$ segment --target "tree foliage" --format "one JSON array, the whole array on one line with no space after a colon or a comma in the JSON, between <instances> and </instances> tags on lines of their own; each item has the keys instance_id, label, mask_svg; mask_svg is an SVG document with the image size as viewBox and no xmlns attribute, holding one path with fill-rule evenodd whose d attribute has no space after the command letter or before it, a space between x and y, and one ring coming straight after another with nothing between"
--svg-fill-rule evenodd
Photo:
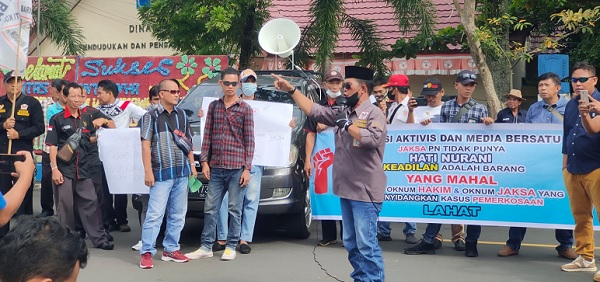
<instances>
[{"instance_id":1,"label":"tree foliage","mask_svg":"<svg viewBox=\"0 0 600 282\"><path fill-rule=\"evenodd\" d=\"M85 52L84 36L81 28L71 13L71 8L68 0L47 0L41 1L41 6L39 5L40 1L33 1L33 17L37 20L38 9L41 8L40 13L41 21L34 24L39 24L41 34L37 36L47 36L63 53L63 55L78 55L83 56ZM35 32L36 28L32 28L31 32Z\"/></svg>"},{"instance_id":2,"label":"tree foliage","mask_svg":"<svg viewBox=\"0 0 600 282\"><path fill-rule=\"evenodd\" d=\"M152 33L157 39L169 42L170 47L182 54L202 54L206 55L223 54L239 54L239 62L240 68L246 68L249 64L251 57L260 54L260 48L258 44L258 31L269 16L268 9L271 0L228 0L219 2L204 0L152 0L150 5L139 9L138 16L144 26L150 27ZM234 64L234 59L229 61Z\"/></svg>"}]
</instances>

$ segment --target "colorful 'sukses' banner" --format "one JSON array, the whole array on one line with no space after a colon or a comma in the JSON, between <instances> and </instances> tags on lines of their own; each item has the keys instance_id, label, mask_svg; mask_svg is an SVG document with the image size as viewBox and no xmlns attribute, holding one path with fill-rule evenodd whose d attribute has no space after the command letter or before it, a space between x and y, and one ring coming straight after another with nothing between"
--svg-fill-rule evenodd
<instances>
[{"instance_id":1,"label":"colorful 'sukses' banner","mask_svg":"<svg viewBox=\"0 0 600 282\"><path fill-rule=\"evenodd\" d=\"M381 221L437 223L457 223L499 226L514 226L571 229L574 223L562 175L562 126L549 124L495 124L488 126L480 124L431 124L426 126L414 125L389 126L383 166L387 176L384 204L380 216ZM313 156L314 172L310 183L313 215L315 219L340 219L339 198L332 193L332 169L334 159L334 134L332 129L318 134ZM361 168L359 163L355 168L358 172Z\"/></svg>"}]
</instances>

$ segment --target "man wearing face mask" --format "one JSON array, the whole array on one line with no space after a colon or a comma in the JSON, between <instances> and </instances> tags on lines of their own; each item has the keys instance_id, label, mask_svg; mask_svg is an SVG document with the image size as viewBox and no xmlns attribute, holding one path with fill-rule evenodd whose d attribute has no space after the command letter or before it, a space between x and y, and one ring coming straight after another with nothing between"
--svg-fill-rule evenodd
<instances>
[{"instance_id":1,"label":"man wearing face mask","mask_svg":"<svg viewBox=\"0 0 600 282\"><path fill-rule=\"evenodd\" d=\"M372 91L373 70L355 66L346 66L345 71L344 95L346 107L340 109L325 107L313 102L305 96L288 81L277 75L271 74L276 80L274 84L276 88L289 94L294 100L300 109L316 121L335 127L335 150L333 164L333 193L340 197L341 212L344 229L343 243L348 253L348 258L354 270L350 275L354 281L384 281L384 267L381 249L375 236L377 219L381 209L387 180L382 165L387 131L385 117L381 110L369 102L369 96Z\"/></svg>"},{"instance_id":2,"label":"man wearing face mask","mask_svg":"<svg viewBox=\"0 0 600 282\"><path fill-rule=\"evenodd\" d=\"M414 123L414 110L416 106L416 101L412 97L412 93L409 87L409 80L407 76L402 74L395 74L390 77L388 83L381 85L381 87L388 89L387 95L389 100L395 100L388 109L387 116L388 124L395 124ZM410 223L406 222L403 231L405 238L405 242L409 244L417 244L418 240L415 235L416 233L416 223ZM379 241L391 241L391 223L380 221L378 224L378 236Z\"/></svg>"},{"instance_id":3,"label":"man wearing face mask","mask_svg":"<svg viewBox=\"0 0 600 282\"><path fill-rule=\"evenodd\" d=\"M317 133L319 133L328 127L327 125L317 122L310 118L305 120L304 129L307 132L305 148L305 163L304 170L308 178L310 178L313 172L313 166L311 158L315 143ZM325 74L325 81L326 97L323 97L318 103L323 106L328 107L337 107L336 98L340 96L343 80L341 73L335 70L331 70ZM320 246L326 246L337 243L337 229L335 220L321 220L323 237L317 244ZM340 237L342 237L343 231L341 221L340 224ZM315 186L321 183L315 182Z\"/></svg>"}]
</instances>

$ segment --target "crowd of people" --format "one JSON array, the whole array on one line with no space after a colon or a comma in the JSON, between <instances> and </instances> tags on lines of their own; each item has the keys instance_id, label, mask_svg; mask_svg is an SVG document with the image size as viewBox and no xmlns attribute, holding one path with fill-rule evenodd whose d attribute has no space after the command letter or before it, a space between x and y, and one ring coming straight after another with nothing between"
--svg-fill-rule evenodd
<instances>
[{"instance_id":1,"label":"crowd of people","mask_svg":"<svg viewBox=\"0 0 600 282\"><path fill-rule=\"evenodd\" d=\"M255 99L258 77L254 71L229 68L222 71L219 82L223 96L210 104L206 113L199 110L198 115L207 118L200 159L202 177L210 181L205 202L204 226L198 250L185 254L180 252L179 238L186 219L188 185L197 175L191 143L192 135L187 114L178 108L180 85L176 79L166 79L150 89L151 105L146 109L118 99L119 89L113 81L105 80L98 82L99 108L86 106L87 93L81 85L63 80L51 81L52 102L38 100L21 94L23 82L20 76L6 75L3 82L8 94L0 98L0 150L24 156L24 161L15 163L14 174L0 174L7 206L0 210L0 250L7 251L23 247L21 238L40 240L33 232L41 234L49 240L62 240L61 249L44 246L62 262L60 275L75 275L87 262L87 249L83 240L87 235L96 249L113 250L111 231L130 232L126 217L127 195L111 195L99 156L97 142L102 136L103 128L127 128L135 124L140 130L145 185L150 187L148 195L135 195L140 205L141 241L131 248L140 252L140 268L152 268L156 242L164 218L166 223L161 260L179 262L210 257L222 250L221 260L234 260L239 253L249 254L257 211L263 167L252 164L255 144L253 110L245 101ZM338 71L325 72L322 101L313 102L282 76L272 75L275 87L291 97L308 118L303 126L307 132L304 171L309 178L315 169L311 158L316 136L329 126L335 130L335 151L333 167L333 191L340 199L342 215L339 234L353 269L351 276L355 281L384 281L384 264L379 241L392 241L390 223L378 221L387 181L382 165L388 125L444 123L563 123L563 175L575 223L575 230L555 230L558 256L573 261L560 267L565 271L595 271L592 209L600 204L600 195L595 188L600 180L600 121L595 118L600 110L600 92L595 88L597 81L595 68L587 63L576 63L571 73L572 97L568 100L560 97L561 79L554 73L543 74L538 80L538 92L541 99L526 110L522 108L523 96L516 88L506 94L506 108L499 112L495 120L489 116L487 107L471 98L478 84L478 75L468 69L458 72L453 85L457 97L443 102L446 91L438 78L430 77L424 82L420 94L426 102L426 106L418 106L406 75L396 74L387 79L375 78L372 69L352 66L346 67L344 76ZM10 233L8 223L13 213L32 214L31 191L33 175L33 139L45 132L46 140L42 155L41 216L21 222ZM404 249L406 255L433 254L442 246L441 224L429 223L421 239L416 238L416 223L405 223L404 233L406 242L415 245ZM451 227L453 248L469 257L477 257L481 226L456 224ZM506 245L496 254L502 257L518 255L527 228L510 227ZM337 221L322 221L323 237L318 246L337 244ZM9 279L20 269L2 270L0 280ZM589 92L589 102L580 98L579 91ZM1 262L0 266L5 268L15 262ZM600 271L593 280L600 281Z\"/></svg>"}]
</instances>

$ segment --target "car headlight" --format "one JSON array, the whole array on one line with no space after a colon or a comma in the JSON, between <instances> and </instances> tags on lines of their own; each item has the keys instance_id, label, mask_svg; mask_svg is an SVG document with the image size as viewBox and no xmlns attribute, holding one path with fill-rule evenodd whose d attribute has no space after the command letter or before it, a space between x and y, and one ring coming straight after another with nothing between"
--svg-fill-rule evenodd
<instances>
[{"instance_id":1,"label":"car headlight","mask_svg":"<svg viewBox=\"0 0 600 282\"><path fill-rule=\"evenodd\" d=\"M288 167L292 167L295 166L296 163L298 158L299 152L299 150L297 146L293 144L292 143L290 147L289 160Z\"/></svg>"}]
</instances>

